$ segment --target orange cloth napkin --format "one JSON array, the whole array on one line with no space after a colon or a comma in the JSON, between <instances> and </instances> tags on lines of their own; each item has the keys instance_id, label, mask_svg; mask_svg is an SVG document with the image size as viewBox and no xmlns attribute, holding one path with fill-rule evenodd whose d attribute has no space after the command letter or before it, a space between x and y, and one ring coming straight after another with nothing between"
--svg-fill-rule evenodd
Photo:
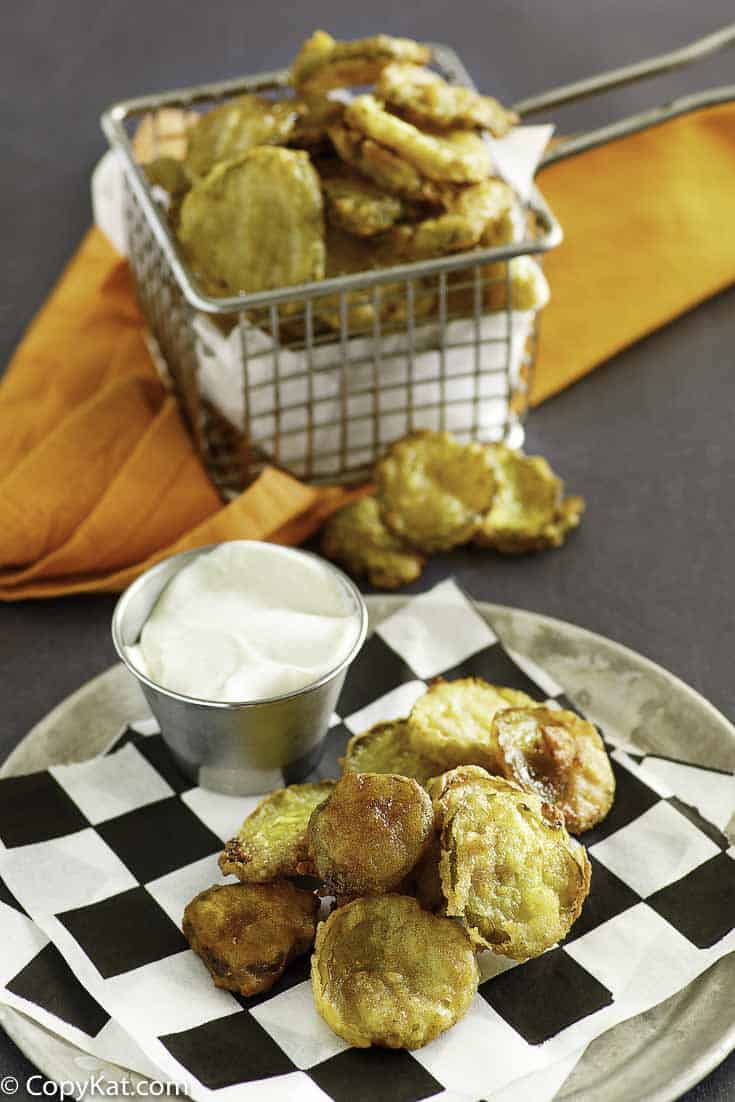
<instances>
[{"instance_id":1,"label":"orange cloth napkin","mask_svg":"<svg viewBox=\"0 0 735 1102\"><path fill-rule=\"evenodd\" d=\"M329 513L353 495L340 488L313 488L271 468L234 501L224 507L197 458L171 398L161 386L147 351L129 270L98 230L91 230L22 341L0 387L0 600L92 591L117 591L159 558L179 550L223 539L252 538L297 544L315 531ZM534 403L552 395L618 351L735 281L735 105L726 105L697 112L550 167L542 175L541 186L565 230L565 243L546 260L553 300L544 313L540 354L534 381Z\"/></svg>"}]
</instances>

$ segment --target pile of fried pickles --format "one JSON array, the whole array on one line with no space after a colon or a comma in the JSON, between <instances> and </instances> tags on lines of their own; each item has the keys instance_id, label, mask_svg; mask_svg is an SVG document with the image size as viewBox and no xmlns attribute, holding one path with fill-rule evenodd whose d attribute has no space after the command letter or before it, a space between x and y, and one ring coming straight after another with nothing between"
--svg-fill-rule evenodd
<instances>
[{"instance_id":1,"label":"pile of fried pickles","mask_svg":"<svg viewBox=\"0 0 735 1102\"><path fill-rule=\"evenodd\" d=\"M494 175L487 135L504 136L518 119L496 100L448 83L429 67L431 49L411 40L383 35L341 43L322 30L306 40L290 70L292 94L278 98L245 93L201 114L186 115L183 140L158 145L165 154L147 162L145 171L164 205L183 254L203 290L216 297L258 292L511 242L526 230L512 188ZM537 309L548 299L548 287L539 265L526 256L511 260L509 281L488 265L483 308L492 311L506 307L509 287L514 309ZM348 320L352 331L370 328L377 308L384 323L406 321L405 286L383 284L379 298L358 289L347 296ZM342 320L338 295L315 299L315 323L326 330L340 328ZM450 311L472 312L472 291L450 276ZM430 283L418 289L412 308L419 317L431 313L437 300Z\"/></svg>"},{"instance_id":2,"label":"pile of fried pickles","mask_svg":"<svg viewBox=\"0 0 735 1102\"><path fill-rule=\"evenodd\" d=\"M531 456L502 444L460 443L450 433L419 430L394 443L377 462L373 471L376 492L342 508L327 522L322 534L321 551L356 576L365 576L376 588L393 589L419 578L428 555L469 543L506 554L520 554L562 546L568 532L579 525L585 506L584 499L576 495L564 496L564 485L542 456Z\"/></svg>"},{"instance_id":3,"label":"pile of fried pickles","mask_svg":"<svg viewBox=\"0 0 735 1102\"><path fill-rule=\"evenodd\" d=\"M589 893L591 868L584 846L573 837L602 821L612 805L616 785L605 747L595 727L572 712L543 705L522 692L471 678L435 681L415 703L409 717L379 724L351 739L341 762L342 778L289 786L264 798L225 847L219 862L222 873L238 880L209 887L187 905L182 927L217 985L250 997L270 989L293 959L312 950L311 979L316 1009L336 1034L352 1045L415 1049L429 1043L459 1020L469 1007L492 952L520 962L539 955L567 935Z\"/></svg>"}]
</instances>

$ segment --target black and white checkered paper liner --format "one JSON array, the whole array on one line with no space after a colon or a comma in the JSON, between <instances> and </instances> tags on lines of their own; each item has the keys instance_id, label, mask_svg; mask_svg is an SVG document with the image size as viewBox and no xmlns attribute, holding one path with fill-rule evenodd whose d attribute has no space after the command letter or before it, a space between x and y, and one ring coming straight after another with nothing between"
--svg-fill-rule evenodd
<instances>
[{"instance_id":1,"label":"black and white checkered paper liner","mask_svg":"<svg viewBox=\"0 0 735 1102\"><path fill-rule=\"evenodd\" d=\"M226 797L192 786L175 768L159 736L131 732L121 749L106 757L0 782L0 980L13 996L42 1007L43 955L60 954L74 976L57 985L58 1018L70 1021L68 982L78 981L74 1025L91 1038L118 1028L167 1076L201 1099L379 1100L441 1098L458 1102L488 1098L529 1102L551 1098L591 1039L670 996L735 947L735 852L722 832L735 812L735 778L730 774L612 748L618 791L608 819L584 838L593 867L592 893L566 942L522 966L485 953L481 959L484 981L466 1017L438 1040L414 1053L351 1049L330 1031L313 1009L307 957L293 964L273 990L249 1000L215 988L179 930L184 906L193 895L220 879L215 858L257 800ZM432 677L477 675L570 706L559 686L543 671L506 649L452 581L413 599L379 626L350 670L318 775L333 775L348 736L376 722L404 715Z\"/></svg>"}]
</instances>

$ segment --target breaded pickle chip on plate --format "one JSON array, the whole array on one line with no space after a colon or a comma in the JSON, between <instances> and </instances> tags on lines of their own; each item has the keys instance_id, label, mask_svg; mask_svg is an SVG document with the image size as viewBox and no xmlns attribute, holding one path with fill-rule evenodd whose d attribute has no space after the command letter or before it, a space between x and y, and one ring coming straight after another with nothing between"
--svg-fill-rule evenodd
<instances>
[{"instance_id":1,"label":"breaded pickle chip on plate","mask_svg":"<svg viewBox=\"0 0 735 1102\"><path fill-rule=\"evenodd\" d=\"M322 161L318 166L326 202L327 217L336 226L359 237L371 237L389 230L404 213L404 205L401 199L382 190L372 181L341 161Z\"/></svg>"},{"instance_id":2,"label":"breaded pickle chip on plate","mask_svg":"<svg viewBox=\"0 0 735 1102\"><path fill-rule=\"evenodd\" d=\"M441 772L443 767L433 759L415 750L409 742L406 720L396 720L377 724L368 730L352 737L348 743L342 765L343 773L389 773L413 778L423 785L431 778Z\"/></svg>"},{"instance_id":3,"label":"breaded pickle chip on plate","mask_svg":"<svg viewBox=\"0 0 735 1102\"><path fill-rule=\"evenodd\" d=\"M238 158L216 165L208 175L194 185L182 202L179 239L190 262L202 281L224 294L250 293L324 278L325 254L322 197L319 179L306 152L261 145Z\"/></svg>"},{"instance_id":4,"label":"breaded pickle chip on plate","mask_svg":"<svg viewBox=\"0 0 735 1102\"><path fill-rule=\"evenodd\" d=\"M460 924L428 913L411 897L391 894L358 899L336 910L319 927L312 962L312 986L316 1008L333 1031L353 1046L415 1049L425 1045L456 1023L467 1011L476 992L479 976L477 963L469 939Z\"/></svg>"},{"instance_id":5,"label":"breaded pickle chip on plate","mask_svg":"<svg viewBox=\"0 0 735 1102\"><path fill-rule=\"evenodd\" d=\"M503 708L534 706L535 701L522 691L492 685L479 678L464 678L451 681L437 681L416 701L409 717L408 728L409 740L415 751L426 754L443 763L446 770L463 764L480 765L494 772L500 772L498 749L493 727L494 715Z\"/></svg>"},{"instance_id":6,"label":"breaded pickle chip on plate","mask_svg":"<svg viewBox=\"0 0 735 1102\"><path fill-rule=\"evenodd\" d=\"M472 130L456 129L432 134L422 130L387 111L373 95L363 94L352 100L345 110L344 118L347 125L382 146L394 151L411 164L424 176L438 182L469 183L481 181L488 176L491 165L490 150L483 138Z\"/></svg>"},{"instance_id":7,"label":"breaded pickle chip on plate","mask_svg":"<svg viewBox=\"0 0 735 1102\"><path fill-rule=\"evenodd\" d=\"M578 834L592 828L606 816L612 806L615 790L614 774L601 736L594 726L571 711L542 707L503 710L495 716L494 727L502 775L534 791L543 799L554 804L563 814L566 827L571 833Z\"/></svg>"},{"instance_id":8,"label":"breaded pickle chip on plate","mask_svg":"<svg viewBox=\"0 0 735 1102\"><path fill-rule=\"evenodd\" d=\"M494 137L503 137L518 121L518 116L512 111L505 108L495 98L479 94L470 88L450 84L435 72L408 62L393 62L381 72L376 88L376 96L417 126L450 127L476 127L488 130Z\"/></svg>"},{"instance_id":9,"label":"breaded pickle chip on plate","mask_svg":"<svg viewBox=\"0 0 735 1102\"><path fill-rule=\"evenodd\" d=\"M185 163L190 174L195 177L204 176L219 162L236 158L256 146L284 144L289 138L300 114L295 101L281 100L270 100L258 95L246 93L223 103L201 115L197 123L190 132Z\"/></svg>"},{"instance_id":10,"label":"breaded pickle chip on plate","mask_svg":"<svg viewBox=\"0 0 735 1102\"><path fill-rule=\"evenodd\" d=\"M366 575L371 584L379 588L394 589L419 577L424 565L424 558L406 545L389 531L383 523L378 503L374 497L368 496L337 511L327 522L322 535L321 550L325 556L339 563L354 576Z\"/></svg>"},{"instance_id":11,"label":"breaded pickle chip on plate","mask_svg":"<svg viewBox=\"0 0 735 1102\"><path fill-rule=\"evenodd\" d=\"M370 893L377 894L395 890L411 871L426 850L433 832L433 808L427 793L415 779L392 774L347 773L337 783L329 798L313 812L309 826L309 847L314 869L329 893L341 898Z\"/></svg>"},{"instance_id":12,"label":"breaded pickle chip on plate","mask_svg":"<svg viewBox=\"0 0 735 1102\"><path fill-rule=\"evenodd\" d=\"M453 784L451 775L443 780L441 794L434 799L440 849L439 870L444 901L443 913L462 920L475 944L520 961L539 955L566 935L579 914L589 891L591 868L584 848L568 835L560 813L536 795L502 778L459 770L458 784Z\"/></svg>"},{"instance_id":13,"label":"breaded pickle chip on plate","mask_svg":"<svg viewBox=\"0 0 735 1102\"><path fill-rule=\"evenodd\" d=\"M378 488L377 494L385 523L397 536L422 551L430 553L449 549L468 541L477 530L483 514L490 506L496 484L487 448L476 443L462 444L446 432L417 431L396 442L376 464L375 477Z\"/></svg>"},{"instance_id":14,"label":"breaded pickle chip on plate","mask_svg":"<svg viewBox=\"0 0 735 1102\"><path fill-rule=\"evenodd\" d=\"M228 842L218 862L223 875L233 874L243 881L266 882L285 876L311 872L308 849L308 823L314 809L328 797L334 788L335 781L325 780L320 782L293 785L275 791L264 798L244 821L237 835Z\"/></svg>"},{"instance_id":15,"label":"breaded pickle chip on plate","mask_svg":"<svg viewBox=\"0 0 735 1102\"><path fill-rule=\"evenodd\" d=\"M249 996L268 990L282 974L290 961L308 951L315 938L319 901L313 893L299 889L285 881L266 884L238 884L216 885L202 892L186 906L182 929L191 947L201 958L209 971L216 986Z\"/></svg>"},{"instance_id":16,"label":"breaded pickle chip on plate","mask_svg":"<svg viewBox=\"0 0 735 1102\"><path fill-rule=\"evenodd\" d=\"M431 52L429 48L410 39L394 37L382 34L367 38L344 42L337 41L325 31L317 30L302 46L291 68L291 81L299 91L312 94L336 88L370 84L378 78L384 67L392 61L401 60L421 64L430 60Z\"/></svg>"},{"instance_id":17,"label":"breaded pickle chip on plate","mask_svg":"<svg viewBox=\"0 0 735 1102\"><path fill-rule=\"evenodd\" d=\"M501 445L489 445L489 451L497 482L497 489L490 508L475 538L477 545L492 547L503 553L514 554L561 546L568 531L579 525L584 508L584 500L578 496L563 497L563 483L554 473L546 460L540 456L529 456Z\"/></svg>"}]
</instances>

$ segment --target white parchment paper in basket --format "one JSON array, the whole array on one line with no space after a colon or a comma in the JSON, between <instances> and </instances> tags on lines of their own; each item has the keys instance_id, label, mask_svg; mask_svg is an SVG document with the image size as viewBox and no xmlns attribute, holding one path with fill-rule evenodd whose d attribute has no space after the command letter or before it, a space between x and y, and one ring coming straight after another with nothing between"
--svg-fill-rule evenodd
<instances>
[{"instance_id":1,"label":"white parchment paper in basket","mask_svg":"<svg viewBox=\"0 0 735 1102\"><path fill-rule=\"evenodd\" d=\"M452 320L447 326L443 362L437 350L437 320L416 323L413 333L399 332L384 335L380 341L380 398L374 401L374 339L364 336L318 344L309 360L305 352L274 349L274 340L264 331L251 326L247 333L248 424L253 442L267 455L274 453L278 438L278 461L297 475L329 476L345 465L354 469L371 462L376 436L383 445L404 434L410 428L405 407L425 407L413 416L413 427L445 428L466 439L474 426L486 439L498 438L507 420L512 392L519 378L527 343L534 321L534 312L513 312L509 319L505 312L487 313L477 326L473 319ZM235 427L242 430L246 420L242 335L237 328L226 336L202 313L194 319L201 394ZM536 168L553 131L551 126L517 127L507 138L490 141L495 171L512 185L520 199L527 198ZM93 175L92 194L96 222L120 251L125 251L120 166L112 153L105 156ZM307 472L308 432L313 432L311 470ZM524 233L520 210L516 219L516 238Z\"/></svg>"},{"instance_id":2,"label":"white parchment paper in basket","mask_svg":"<svg viewBox=\"0 0 735 1102\"><path fill-rule=\"evenodd\" d=\"M619 790L609 818L584 838L593 867L591 895L565 942L523 965L483 953L481 989L463 1020L435 1041L414 1053L351 1049L331 1032L315 1011L308 976L308 957L296 962L270 992L245 1001L216 988L180 933L181 914L190 897L220 879L215 860L222 844L257 801L218 795L190 785L176 770L157 734L131 740L114 756L0 782L0 876L27 913L60 950L85 988L169 1078L187 1084L194 1099L350 1102L358 1080L363 1098L382 1102L395 1083L406 1100L436 1097L450 1101L549 1102L590 1040L672 995L734 949L735 850L724 833L735 811L735 779L733 775L611 746ZM449 580L411 601L379 625L348 676L329 741L324 769L329 773L349 734L406 713L432 676L477 674L565 704L564 692L544 670L507 650L455 584ZM6 909L0 906L0 945L5 937Z\"/></svg>"}]
</instances>

